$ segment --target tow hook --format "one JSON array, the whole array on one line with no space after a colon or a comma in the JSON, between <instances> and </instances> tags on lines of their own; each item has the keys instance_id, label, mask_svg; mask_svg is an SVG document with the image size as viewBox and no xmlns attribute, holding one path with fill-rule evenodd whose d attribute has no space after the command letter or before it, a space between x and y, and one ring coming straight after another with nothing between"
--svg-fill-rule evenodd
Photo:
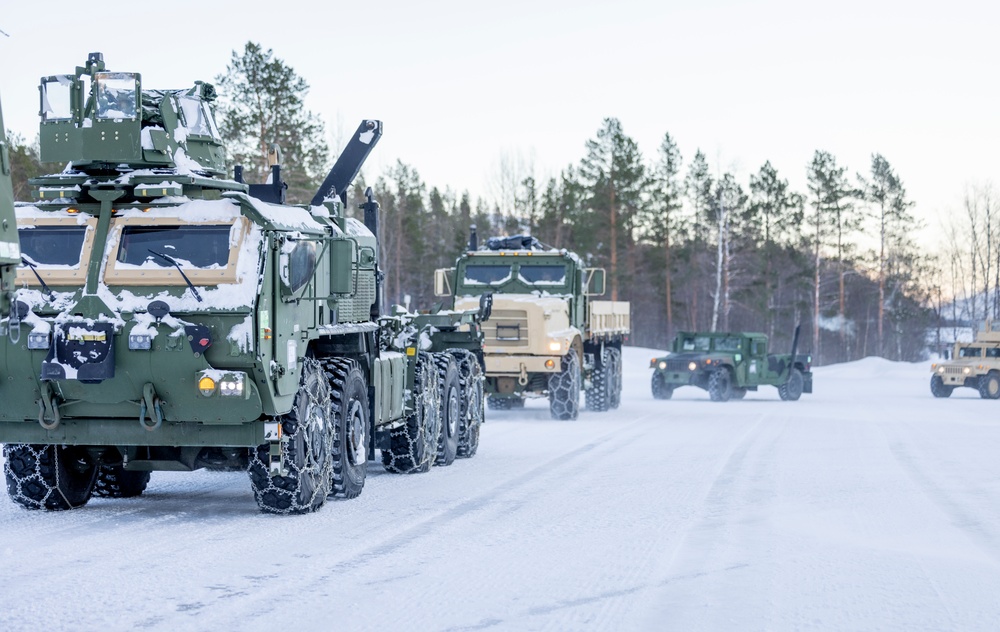
<instances>
[{"instance_id":1,"label":"tow hook","mask_svg":"<svg viewBox=\"0 0 1000 632\"><path fill-rule=\"evenodd\" d=\"M156 394L152 383L146 383L143 388L143 397L140 403L139 421L141 426L149 431L153 431L159 428L163 422L162 401ZM149 420L147 423L147 416Z\"/></svg>"},{"instance_id":2,"label":"tow hook","mask_svg":"<svg viewBox=\"0 0 1000 632\"><path fill-rule=\"evenodd\" d=\"M56 429L59 425L61 421L61 415L56 397L49 382L45 381L41 383L41 396L38 401L39 409L39 416L38 420L42 428L48 431ZM46 421L47 416L52 418L51 423Z\"/></svg>"},{"instance_id":3,"label":"tow hook","mask_svg":"<svg viewBox=\"0 0 1000 632\"><path fill-rule=\"evenodd\" d=\"M529 380L528 375L525 364L521 362L520 367L520 374L518 378L518 381L521 386L526 386Z\"/></svg>"}]
</instances>

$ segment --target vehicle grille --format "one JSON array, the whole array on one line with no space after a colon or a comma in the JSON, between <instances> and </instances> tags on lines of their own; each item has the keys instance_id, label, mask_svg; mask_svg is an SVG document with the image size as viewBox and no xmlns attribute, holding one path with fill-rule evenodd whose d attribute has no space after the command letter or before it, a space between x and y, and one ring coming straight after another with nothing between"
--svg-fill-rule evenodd
<instances>
[{"instance_id":1,"label":"vehicle grille","mask_svg":"<svg viewBox=\"0 0 1000 632\"><path fill-rule=\"evenodd\" d=\"M963 374L963 367L944 367L944 373L946 374L959 375Z\"/></svg>"},{"instance_id":2,"label":"vehicle grille","mask_svg":"<svg viewBox=\"0 0 1000 632\"><path fill-rule=\"evenodd\" d=\"M688 370L688 365L690 362L689 360L669 359L666 362L666 370L671 371L684 371Z\"/></svg>"},{"instance_id":3,"label":"vehicle grille","mask_svg":"<svg viewBox=\"0 0 1000 632\"><path fill-rule=\"evenodd\" d=\"M502 310L494 309L489 320L483 324L486 345L504 347L527 347L529 343L527 311L521 310Z\"/></svg>"}]
</instances>

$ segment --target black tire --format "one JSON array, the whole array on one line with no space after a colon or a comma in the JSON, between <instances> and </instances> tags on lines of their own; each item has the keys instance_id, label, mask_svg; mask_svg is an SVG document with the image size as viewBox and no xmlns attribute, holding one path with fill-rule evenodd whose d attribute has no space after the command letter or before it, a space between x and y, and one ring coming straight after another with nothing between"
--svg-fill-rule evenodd
<instances>
[{"instance_id":1,"label":"black tire","mask_svg":"<svg viewBox=\"0 0 1000 632\"><path fill-rule=\"evenodd\" d=\"M7 444L2 447L5 460L4 469L8 493L13 501L29 509L64 510L77 508L86 504L91 496L98 468L84 449L73 446Z\"/></svg>"},{"instance_id":2,"label":"black tire","mask_svg":"<svg viewBox=\"0 0 1000 632\"><path fill-rule=\"evenodd\" d=\"M602 348L591 375L590 386L585 389L585 402L587 410L598 412L607 411L610 407L611 373L613 369L609 348Z\"/></svg>"},{"instance_id":3,"label":"black tire","mask_svg":"<svg viewBox=\"0 0 1000 632\"><path fill-rule=\"evenodd\" d=\"M475 455L478 449L481 425L484 421L484 378L481 366L477 358L473 353L463 350L451 350L456 360L463 391L462 406L456 455L459 458L469 458Z\"/></svg>"},{"instance_id":4,"label":"black tire","mask_svg":"<svg viewBox=\"0 0 1000 632\"><path fill-rule=\"evenodd\" d=\"M438 375L440 408L439 415L441 420L438 438L435 465L447 466L452 464L456 457L462 412L462 403L465 398L460 379L459 371L454 357L448 352L434 354Z\"/></svg>"},{"instance_id":5,"label":"black tire","mask_svg":"<svg viewBox=\"0 0 1000 632\"><path fill-rule=\"evenodd\" d=\"M580 377L580 365L579 358L575 351L571 351L562 358L562 368L560 372L550 375L548 382L550 413L552 418L560 420L572 420L577 419L579 414Z\"/></svg>"},{"instance_id":6,"label":"black tire","mask_svg":"<svg viewBox=\"0 0 1000 632\"><path fill-rule=\"evenodd\" d=\"M729 400L732 396L732 379L729 370L725 367L720 367L712 371L709 376L708 383L708 391L712 401L724 402Z\"/></svg>"},{"instance_id":7,"label":"black tire","mask_svg":"<svg viewBox=\"0 0 1000 632\"><path fill-rule=\"evenodd\" d=\"M302 377L290 412L279 419L283 436L283 456L284 476L270 471L270 444L263 444L252 452L248 472L256 501L263 512L279 514L300 514L312 512L323 506L330 491L332 475L333 414L329 382L319 362L307 357L302 364Z\"/></svg>"},{"instance_id":8,"label":"black tire","mask_svg":"<svg viewBox=\"0 0 1000 632\"><path fill-rule=\"evenodd\" d=\"M613 347L610 349L612 364L612 368L610 372L610 401L609 405L610 409L618 409L621 403L621 397L623 385L622 372L622 360L621 349Z\"/></svg>"},{"instance_id":9,"label":"black tire","mask_svg":"<svg viewBox=\"0 0 1000 632\"><path fill-rule=\"evenodd\" d=\"M746 388L742 388L734 387L731 393L731 398L737 400L741 400L745 397L748 392Z\"/></svg>"},{"instance_id":10,"label":"black tire","mask_svg":"<svg viewBox=\"0 0 1000 632\"><path fill-rule=\"evenodd\" d=\"M436 457L437 440L440 428L438 384L436 367L430 354L421 351L416 361L412 411L407 417L404 424L390 431L390 447L381 451L383 465L388 472L404 474L428 472Z\"/></svg>"},{"instance_id":11,"label":"black tire","mask_svg":"<svg viewBox=\"0 0 1000 632\"><path fill-rule=\"evenodd\" d=\"M947 398L951 396L955 387L946 385L943 383L943 379L938 375L932 375L930 383L930 388L932 395L936 398Z\"/></svg>"},{"instance_id":12,"label":"black tire","mask_svg":"<svg viewBox=\"0 0 1000 632\"><path fill-rule=\"evenodd\" d=\"M780 398L785 401L796 401L801 397L803 390L803 377L798 368L791 368L789 378L785 383L777 386Z\"/></svg>"},{"instance_id":13,"label":"black tire","mask_svg":"<svg viewBox=\"0 0 1000 632\"><path fill-rule=\"evenodd\" d=\"M651 389L653 397L660 400L667 400L671 399L674 387L666 382L666 379L663 374L657 371L654 371L651 381Z\"/></svg>"},{"instance_id":14,"label":"black tire","mask_svg":"<svg viewBox=\"0 0 1000 632\"><path fill-rule=\"evenodd\" d=\"M348 499L355 498L361 494L366 480L368 448L370 437L368 394L364 376L357 361L339 358L324 361L324 369L331 386L331 398L334 428L331 452L331 494Z\"/></svg>"},{"instance_id":15,"label":"black tire","mask_svg":"<svg viewBox=\"0 0 1000 632\"><path fill-rule=\"evenodd\" d=\"M982 399L996 399L1000 398L1000 374L994 371L991 371L985 375L979 377L978 390Z\"/></svg>"},{"instance_id":16,"label":"black tire","mask_svg":"<svg viewBox=\"0 0 1000 632\"><path fill-rule=\"evenodd\" d=\"M525 405L525 399L518 395L501 396L492 394L487 397L487 405L490 410L506 410L523 409Z\"/></svg>"},{"instance_id":17,"label":"black tire","mask_svg":"<svg viewBox=\"0 0 1000 632\"><path fill-rule=\"evenodd\" d=\"M99 497L118 498L138 497L145 491L152 474L148 471L139 471L125 470L121 464L100 466L98 470L92 494Z\"/></svg>"}]
</instances>

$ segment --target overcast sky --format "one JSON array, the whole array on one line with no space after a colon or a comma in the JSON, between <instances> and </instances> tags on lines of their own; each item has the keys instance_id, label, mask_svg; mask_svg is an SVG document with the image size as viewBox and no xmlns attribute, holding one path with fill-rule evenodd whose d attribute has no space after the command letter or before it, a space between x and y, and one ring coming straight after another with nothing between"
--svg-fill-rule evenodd
<instances>
[{"instance_id":1,"label":"overcast sky","mask_svg":"<svg viewBox=\"0 0 1000 632\"><path fill-rule=\"evenodd\" d=\"M872 152L884 154L902 178L921 217L934 229L943 213L959 211L964 188L998 179L1000 169L999 3L965 0L942 2L875 0L825 3L794 1L520 1L486 3L465 1L242 2L88 3L53 0L38 3L5 1L0 17L0 55L4 61L0 84L7 126L31 139L37 133L38 77L71 72L92 51L102 51L110 70L141 71L145 86L176 89L223 73L232 53L251 40L271 49L311 84L306 105L325 120L330 135L351 132L362 118L383 119L386 131L366 171L370 177L399 159L415 167L428 184L489 196L502 155L532 162L537 179L546 179L580 158L605 117L617 117L649 160L667 131L676 139L686 162L700 147L715 171L735 171L743 185L766 159L804 193L806 168L816 148L832 152L852 173L868 171Z\"/></svg>"}]
</instances>

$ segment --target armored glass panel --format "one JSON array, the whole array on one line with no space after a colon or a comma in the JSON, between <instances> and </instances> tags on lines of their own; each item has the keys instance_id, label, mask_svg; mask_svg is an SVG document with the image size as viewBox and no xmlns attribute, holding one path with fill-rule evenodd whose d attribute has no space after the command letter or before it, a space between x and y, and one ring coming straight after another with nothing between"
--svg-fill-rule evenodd
<instances>
[{"instance_id":1,"label":"armored glass panel","mask_svg":"<svg viewBox=\"0 0 1000 632\"><path fill-rule=\"evenodd\" d=\"M693 338L684 338L681 345L681 351L694 351L695 347L695 343Z\"/></svg>"},{"instance_id":2,"label":"armored glass panel","mask_svg":"<svg viewBox=\"0 0 1000 632\"><path fill-rule=\"evenodd\" d=\"M230 253L230 226L159 226L127 226L123 228L117 258L118 263L148 267L172 267L171 263L154 253L166 255L174 259L184 268L219 269L227 267Z\"/></svg>"},{"instance_id":3,"label":"armored glass panel","mask_svg":"<svg viewBox=\"0 0 1000 632\"><path fill-rule=\"evenodd\" d=\"M982 349L977 347L964 347L960 348L959 357L981 357Z\"/></svg>"},{"instance_id":4,"label":"armored glass panel","mask_svg":"<svg viewBox=\"0 0 1000 632\"><path fill-rule=\"evenodd\" d=\"M985 356L989 358L1000 358L1000 348L986 348L985 351Z\"/></svg>"},{"instance_id":5,"label":"armored glass panel","mask_svg":"<svg viewBox=\"0 0 1000 632\"><path fill-rule=\"evenodd\" d=\"M72 118L72 102L71 98L73 81L71 76L62 75L51 79L42 80L41 101L42 118L47 121L54 120L64 120Z\"/></svg>"},{"instance_id":6,"label":"armored glass panel","mask_svg":"<svg viewBox=\"0 0 1000 632\"><path fill-rule=\"evenodd\" d=\"M35 227L22 227L18 229L22 254L32 263L39 266L58 266L79 267L87 226L37 226Z\"/></svg>"},{"instance_id":7,"label":"armored glass panel","mask_svg":"<svg viewBox=\"0 0 1000 632\"><path fill-rule=\"evenodd\" d=\"M739 351L741 347L741 339L738 337L717 338L715 345L715 349L719 351Z\"/></svg>"},{"instance_id":8,"label":"armored glass panel","mask_svg":"<svg viewBox=\"0 0 1000 632\"><path fill-rule=\"evenodd\" d=\"M214 135L212 131L212 125L203 108L203 102L197 98L185 96L178 98L180 103L184 119L185 126L189 134L204 135Z\"/></svg>"},{"instance_id":9,"label":"armored glass panel","mask_svg":"<svg viewBox=\"0 0 1000 632\"><path fill-rule=\"evenodd\" d=\"M511 275L511 265L468 265L465 270L465 274L464 283L472 285L483 285L494 284L509 279Z\"/></svg>"},{"instance_id":10,"label":"armored glass panel","mask_svg":"<svg viewBox=\"0 0 1000 632\"><path fill-rule=\"evenodd\" d=\"M96 109L96 116L100 119L135 119L137 110L137 101L136 78L135 73L98 73L95 79L97 100Z\"/></svg>"},{"instance_id":11,"label":"armored glass panel","mask_svg":"<svg viewBox=\"0 0 1000 632\"><path fill-rule=\"evenodd\" d=\"M711 345L711 341L709 337L696 337L693 342L693 346L695 351L708 351Z\"/></svg>"},{"instance_id":12,"label":"armored glass panel","mask_svg":"<svg viewBox=\"0 0 1000 632\"><path fill-rule=\"evenodd\" d=\"M529 283L543 285L561 285L565 284L566 276L566 267L563 265L526 265L522 264L519 269L519 273L523 280Z\"/></svg>"}]
</instances>

